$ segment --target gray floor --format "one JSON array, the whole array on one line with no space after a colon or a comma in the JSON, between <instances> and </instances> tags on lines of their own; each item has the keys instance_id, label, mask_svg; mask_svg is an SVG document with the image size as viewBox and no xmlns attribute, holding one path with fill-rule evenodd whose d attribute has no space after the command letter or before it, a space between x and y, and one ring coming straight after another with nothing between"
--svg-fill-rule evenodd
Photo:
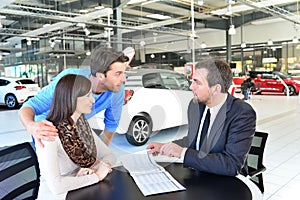
<instances>
[{"instance_id":1,"label":"gray floor","mask_svg":"<svg viewBox=\"0 0 300 200\"><path fill-rule=\"evenodd\" d=\"M264 199L273 200L281 200L286 199L288 200L299 199L300 193L300 132L300 98L296 96L291 97L279 96L254 96L247 102L253 106L257 113L257 130L268 132L269 136L266 146L264 163L268 169L264 173L265 190ZM17 116L17 111L0 111L0 146L7 146L26 141L31 141L31 137L25 130L21 124ZM113 140L110 146L117 156L127 153L145 149L146 145L138 147L130 145L126 140L125 135L116 135ZM155 141L166 142L176 138L179 138L186 134L186 126L182 126L162 131L152 137L148 142Z\"/></svg>"}]
</instances>

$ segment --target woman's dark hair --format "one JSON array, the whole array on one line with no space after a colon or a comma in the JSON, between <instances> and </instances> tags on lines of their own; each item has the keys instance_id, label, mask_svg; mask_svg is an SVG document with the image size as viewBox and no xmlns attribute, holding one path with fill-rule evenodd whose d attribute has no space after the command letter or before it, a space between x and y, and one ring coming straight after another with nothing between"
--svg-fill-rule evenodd
<instances>
[{"instance_id":1,"label":"woman's dark hair","mask_svg":"<svg viewBox=\"0 0 300 200\"><path fill-rule=\"evenodd\" d=\"M81 75L69 74L64 76L58 81L58 82L55 89L51 107L50 110L47 120L51 121L54 125L56 125L63 120L68 119L75 112L77 103L77 98L86 95L90 91L91 87L91 83L89 79Z\"/></svg>"}]
</instances>

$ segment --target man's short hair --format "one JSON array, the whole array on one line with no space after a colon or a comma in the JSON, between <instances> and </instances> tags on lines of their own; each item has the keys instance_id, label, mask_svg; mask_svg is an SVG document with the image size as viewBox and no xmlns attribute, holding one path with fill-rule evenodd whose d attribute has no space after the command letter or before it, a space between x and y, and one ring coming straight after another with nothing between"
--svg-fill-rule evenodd
<instances>
[{"instance_id":1,"label":"man's short hair","mask_svg":"<svg viewBox=\"0 0 300 200\"><path fill-rule=\"evenodd\" d=\"M121 51L116 51L115 49L106 47L101 47L96 49L92 52L90 64L91 74L95 77L97 72L106 74L106 72L110 70L110 65L116 62L121 62L123 63L128 61L130 59Z\"/></svg>"},{"instance_id":2,"label":"man's short hair","mask_svg":"<svg viewBox=\"0 0 300 200\"><path fill-rule=\"evenodd\" d=\"M229 65L225 61L221 60L210 59L206 59L198 62L195 67L197 69L204 68L208 70L207 80L208 82L209 87L211 87L217 84L220 84L221 86L221 91L222 93L226 93L229 89L229 88L232 83L232 79L233 77L231 69Z\"/></svg>"}]
</instances>

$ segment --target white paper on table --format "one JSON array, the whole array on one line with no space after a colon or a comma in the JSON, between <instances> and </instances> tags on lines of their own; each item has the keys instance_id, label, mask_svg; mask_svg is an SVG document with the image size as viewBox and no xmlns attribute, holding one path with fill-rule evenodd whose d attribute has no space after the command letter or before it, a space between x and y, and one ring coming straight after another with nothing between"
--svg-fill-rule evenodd
<instances>
[{"instance_id":1,"label":"white paper on table","mask_svg":"<svg viewBox=\"0 0 300 200\"><path fill-rule=\"evenodd\" d=\"M161 193L171 192L176 191L185 190L185 188L177 181L162 167L155 162L152 155L150 155L147 150L129 154L119 157L123 165L128 171L143 194L145 196Z\"/></svg>"}]
</instances>

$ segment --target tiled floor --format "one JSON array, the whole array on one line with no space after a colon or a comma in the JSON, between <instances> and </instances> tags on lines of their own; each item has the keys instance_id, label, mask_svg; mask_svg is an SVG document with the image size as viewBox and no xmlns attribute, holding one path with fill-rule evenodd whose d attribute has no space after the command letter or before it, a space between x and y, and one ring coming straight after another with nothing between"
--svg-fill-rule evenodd
<instances>
[{"instance_id":1,"label":"tiled floor","mask_svg":"<svg viewBox=\"0 0 300 200\"><path fill-rule=\"evenodd\" d=\"M264 163L267 169L264 173L264 178L265 188L264 199L273 200L293 200L299 199L300 193L300 118L300 97L270 96L263 95L261 96L254 96L247 102L253 106L257 113L257 130L263 131L269 133L265 151ZM0 146L11 145L25 141L31 141L31 137L22 126L17 116L17 111L0 111ZM130 152L142 150L146 146L135 147L128 144L124 135L116 135L113 140L110 146L117 156ZM162 131L151 138L149 142L154 141L160 141L165 142L180 137L186 133L186 126L183 126Z\"/></svg>"}]
</instances>

